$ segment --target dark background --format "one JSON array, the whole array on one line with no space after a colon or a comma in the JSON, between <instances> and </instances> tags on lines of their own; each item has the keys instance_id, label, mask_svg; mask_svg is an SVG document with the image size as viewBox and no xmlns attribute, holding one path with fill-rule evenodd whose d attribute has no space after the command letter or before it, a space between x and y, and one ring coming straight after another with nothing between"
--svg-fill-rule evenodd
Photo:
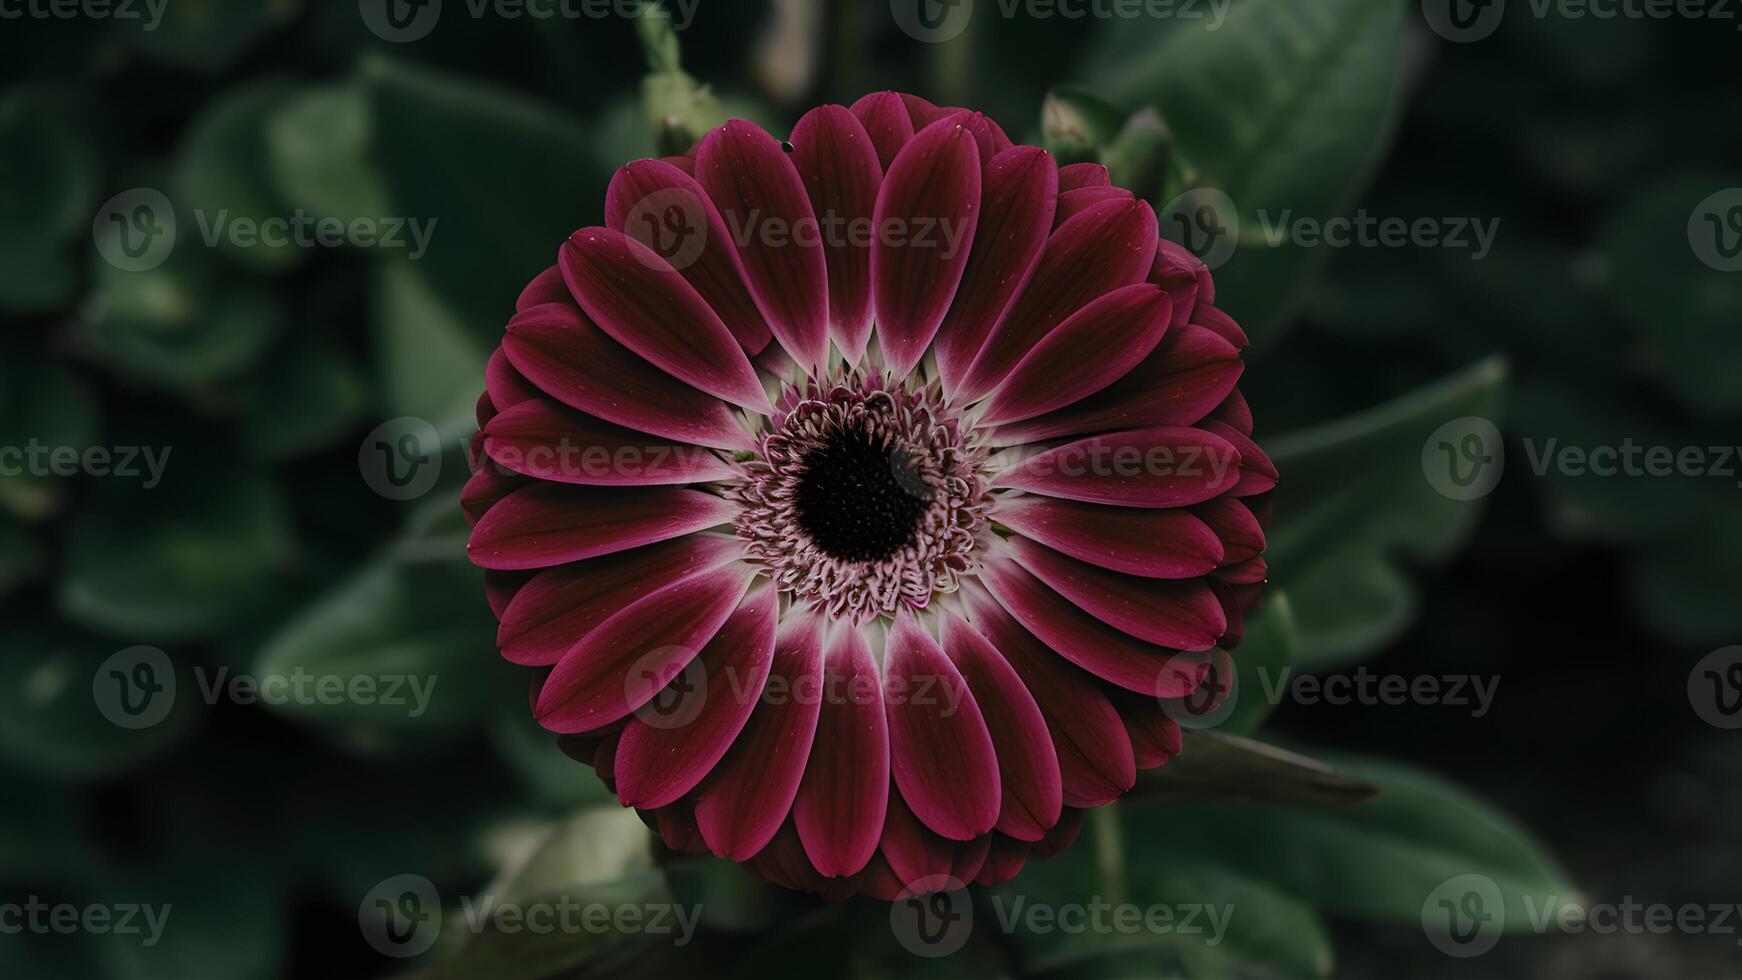
<instances>
[{"instance_id":1,"label":"dark background","mask_svg":"<svg viewBox=\"0 0 1742 980\"><path fill-rule=\"evenodd\" d=\"M0 894L77 902L174 901L177 930L155 951L72 936L0 936L0 975L12 977L369 977L395 971L358 930L356 904L376 881L410 870L456 892L483 887L523 827L605 799L591 773L562 759L526 718L521 675L496 659L478 579L457 558L464 531L454 511L470 405L514 294L569 229L596 222L613 167L656 148L640 95L649 63L629 19L474 20L450 9L429 37L393 45L370 33L352 2L171 0L157 30L85 18L0 20L0 445L173 446L162 487L109 476L0 478ZM1680 904L1742 901L1738 734L1704 724L1687 692L1695 661L1742 638L1742 513L1736 477L1601 478L1531 473L1525 441L1708 447L1742 443L1742 275L1702 267L1686 241L1687 216L1708 193L1742 186L1742 39L1737 20L1538 18L1517 0L1492 38L1456 45L1432 34L1416 4L1334 2L1284 21L1406 8L1388 47L1315 54L1313 72L1264 84L1308 85L1347 72L1378 110L1311 99L1268 123L1283 136L1235 150L1216 144L1215 100L1177 107L1144 59L1168 45L1175 22L978 16L961 40L925 45L898 30L885 4L703 3L680 39L684 71L778 133L810 106L892 87L987 111L1018 141L1057 138L1040 124L1048 89L1075 82L1125 114L1154 105L1209 175L1259 160L1297 172L1273 191L1230 192L1239 204L1332 213L1500 219L1495 251L1479 261L1451 248L1354 248L1272 258L1246 246L1218 275L1224 305L1255 335L1245 382L1261 441L1374 407L1497 354L1505 357L1506 475L1480 512L1423 510L1418 435L1374 462L1387 493L1359 509L1394 513L1403 527L1376 550L1401 564L1415 595L1372 643L1302 661L1323 672L1498 675L1496 708L1482 719L1443 705L1281 705L1265 732L1295 748L1352 750L1440 772L1516 818L1592 900ZM1405 915L1367 923L1328 907L1338 976L1742 976L1735 936L1583 935L1510 939L1476 962L1441 957ZM440 676L441 696L419 720L353 708L198 703L193 669L268 672L290 665L347 674L420 669ZM229 249L200 244L192 211L422 215L440 222L423 261L361 248ZM97 255L89 221L106 199L135 186L162 189L181 215L179 247L156 271L118 272ZM166 650L184 688L168 721L136 733L94 711L88 678L105 657L138 644ZM359 472L358 447L377 425L406 415L428 420L441 439L441 481L420 501L387 500ZM1272 558L1298 614L1357 567L1303 585ZM709 965L723 971L760 941L754 929L718 936ZM805 902L762 897L734 879L728 901L817 915ZM768 33L778 8L812 11L816 32ZM842 952L825 946L790 962L833 971ZM1247 96L1237 64L1205 87ZM856 904L835 916L881 926L880 910ZM1169 974L1158 961L1093 975ZM1395 65L1366 82L1364 59Z\"/></svg>"}]
</instances>

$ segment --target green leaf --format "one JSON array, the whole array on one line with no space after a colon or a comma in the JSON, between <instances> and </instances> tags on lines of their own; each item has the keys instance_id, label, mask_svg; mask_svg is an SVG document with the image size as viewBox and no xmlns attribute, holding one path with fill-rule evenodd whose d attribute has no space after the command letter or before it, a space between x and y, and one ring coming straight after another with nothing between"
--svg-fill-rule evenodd
<instances>
[{"instance_id":1,"label":"green leaf","mask_svg":"<svg viewBox=\"0 0 1742 980\"><path fill-rule=\"evenodd\" d=\"M1332 971L1334 957L1327 929L1314 907L1265 883L1229 869L1216 855L1204 853L1198 841L1165 832L1146 835L1133 841L1127 877L1135 894L1142 894L1172 906L1206 906L1200 924L1214 911L1220 916L1227 933L1200 939L1181 935L1173 946L1191 977L1221 977L1239 975L1242 967L1265 967L1282 976L1327 977Z\"/></svg>"},{"instance_id":2,"label":"green leaf","mask_svg":"<svg viewBox=\"0 0 1742 980\"><path fill-rule=\"evenodd\" d=\"M76 339L86 353L124 378L188 393L244 373L260 361L283 323L283 303L260 285L220 269L198 235L198 226L189 213L177 211L178 243L162 265L143 271L126 271L97 260L95 288L86 300L75 328Z\"/></svg>"},{"instance_id":3,"label":"green leaf","mask_svg":"<svg viewBox=\"0 0 1742 980\"><path fill-rule=\"evenodd\" d=\"M1061 85L1050 90L1042 103L1041 122L1044 146L1064 164L1096 159L1103 147L1109 145L1118 135L1124 122L1124 113L1083 86Z\"/></svg>"},{"instance_id":4,"label":"green leaf","mask_svg":"<svg viewBox=\"0 0 1742 980\"><path fill-rule=\"evenodd\" d=\"M301 12L302 0L178 0L162 5L161 23L150 22L150 29L128 30L127 34L134 45L153 59L166 63L206 71L217 71L237 59L247 47L266 33L294 19ZM138 8L143 12L147 6L142 3Z\"/></svg>"},{"instance_id":5,"label":"green leaf","mask_svg":"<svg viewBox=\"0 0 1742 980\"><path fill-rule=\"evenodd\" d=\"M51 309L69 298L76 287L78 267L69 247L89 234L91 215L97 206L98 165L95 152L82 132L70 125L65 115L44 102L14 94L0 101L0 310L29 313Z\"/></svg>"},{"instance_id":6,"label":"green leaf","mask_svg":"<svg viewBox=\"0 0 1742 980\"><path fill-rule=\"evenodd\" d=\"M1264 882L1323 911L1372 920L1421 925L1424 904L1439 885L1460 875L1479 874L1494 880L1504 898L1508 928L1527 928L1527 896L1535 908L1578 900L1578 893L1537 841L1513 820L1442 779L1400 766L1344 756L1331 757L1340 770L1376 783L1381 791L1373 801L1346 807L1255 806L1219 803L1146 804L1139 811L1167 824L1169 836L1199 849L1254 880Z\"/></svg>"},{"instance_id":7,"label":"green leaf","mask_svg":"<svg viewBox=\"0 0 1742 980\"><path fill-rule=\"evenodd\" d=\"M63 615L92 629L135 643L162 643L205 637L244 617L272 589L291 547L288 517L278 489L266 473L221 457L227 448L190 446L172 444L152 446L163 466L161 484L154 486L112 478L105 481L71 523L57 603Z\"/></svg>"},{"instance_id":8,"label":"green leaf","mask_svg":"<svg viewBox=\"0 0 1742 980\"><path fill-rule=\"evenodd\" d=\"M585 133L576 122L511 92L426 71L380 57L365 60L361 75L376 133L370 156L386 186L395 216L422 221L429 232L427 253L417 260L418 271L456 313L461 324L480 345L495 345L524 284L554 262L559 248L573 230L600 220L604 187L613 169L596 161Z\"/></svg>"},{"instance_id":9,"label":"green leaf","mask_svg":"<svg viewBox=\"0 0 1742 980\"><path fill-rule=\"evenodd\" d=\"M1742 412L1742 346L1734 342L1738 310L1742 308L1742 274L1706 265L1695 250L1696 237L1714 233L1695 211L1719 190L1742 187L1742 176L1731 174L1725 177L1682 177L1654 184L1629 203L1611 223L1603 242L1611 301L1638 329L1658 363L1665 385L1693 411L1719 413ZM1739 233L1722 222L1742 206L1742 192L1731 192L1712 212L1732 242ZM1700 246L1710 248L1712 241L1697 241Z\"/></svg>"},{"instance_id":10,"label":"green leaf","mask_svg":"<svg viewBox=\"0 0 1742 980\"><path fill-rule=\"evenodd\" d=\"M412 263L394 258L376 265L373 318L382 378L381 402L393 417L406 416L428 420L445 442L464 437L476 429L475 409L490 348Z\"/></svg>"},{"instance_id":11,"label":"green leaf","mask_svg":"<svg viewBox=\"0 0 1742 980\"><path fill-rule=\"evenodd\" d=\"M1225 21L1158 18L1107 21L1104 30L1113 36L1103 52L1090 56L1090 76L1116 102L1131 110L1153 104L1172 130L1180 152L1199 173L1203 184L1220 189L1235 203L1245 232L1260 229L1259 211L1325 220L1351 204L1393 137L1406 5L1386 0L1246 0L1229 7ZM1273 248L1243 245L1216 275L1229 312L1259 341L1273 335L1301 283L1323 252L1291 246ZM1180 234L1164 221L1163 234Z\"/></svg>"},{"instance_id":12,"label":"green leaf","mask_svg":"<svg viewBox=\"0 0 1742 980\"><path fill-rule=\"evenodd\" d=\"M383 177L375 170L369 156L375 126L368 94L359 80L349 79L306 89L285 99L265 124L265 137L269 152L271 173L282 198L324 217L335 217L348 223L358 218L378 219L391 213Z\"/></svg>"},{"instance_id":13,"label":"green leaf","mask_svg":"<svg viewBox=\"0 0 1742 980\"><path fill-rule=\"evenodd\" d=\"M633 811L604 806L584 811L552 827L480 895L471 896L448 921L448 936L461 942L458 952L415 975L418 980L467 980L485 976L498 980L541 980L578 966L602 952L639 938L632 934L576 928L536 932L529 929L497 930L489 918L490 909L506 905L522 908L604 905L620 907L670 903L673 899L662 874L652 866L650 834Z\"/></svg>"},{"instance_id":14,"label":"green leaf","mask_svg":"<svg viewBox=\"0 0 1742 980\"><path fill-rule=\"evenodd\" d=\"M325 683L328 695L278 698L266 708L309 723L353 746L365 748L468 725L512 696L513 673L495 656L495 622L484 599L483 573L465 560L464 536L451 520L408 535L281 628L257 655L253 673L257 678L307 678L310 692ZM443 498L431 506L459 513L455 502Z\"/></svg>"},{"instance_id":15,"label":"green leaf","mask_svg":"<svg viewBox=\"0 0 1742 980\"><path fill-rule=\"evenodd\" d=\"M5 458L6 468L19 471L14 475L0 474L0 508L30 522L41 520L56 510L69 477L60 474L67 449L82 454L98 437L100 421L94 395L84 380L60 365L28 353L11 344L0 344L0 446L26 454L20 459Z\"/></svg>"},{"instance_id":16,"label":"green leaf","mask_svg":"<svg viewBox=\"0 0 1742 980\"><path fill-rule=\"evenodd\" d=\"M1214 727L1223 734L1248 735L1258 730L1277 706L1268 696L1269 690L1295 660L1299 639L1292 604L1286 592L1272 589L1265 595L1262 607L1246 619L1244 640L1233 652L1232 658L1236 673L1234 703L1227 716L1217 721Z\"/></svg>"},{"instance_id":17,"label":"green leaf","mask_svg":"<svg viewBox=\"0 0 1742 980\"><path fill-rule=\"evenodd\" d=\"M6 516L0 514L0 598L5 596L37 573L40 563L40 553L37 545L25 529Z\"/></svg>"},{"instance_id":18,"label":"green leaf","mask_svg":"<svg viewBox=\"0 0 1742 980\"><path fill-rule=\"evenodd\" d=\"M196 213L193 225L180 227L184 249L205 244L194 235L217 234L216 246L229 257L250 268L271 272L288 268L304 259L306 248L287 238L262 238L250 244L239 244L231 233L274 219L289 221L295 217L278 194L272 178L272 161L266 139L266 123L297 89L291 81L271 78L223 93L191 123L179 150L172 177L173 195L179 208Z\"/></svg>"},{"instance_id":19,"label":"green leaf","mask_svg":"<svg viewBox=\"0 0 1742 980\"><path fill-rule=\"evenodd\" d=\"M1141 772L1132 799L1237 801L1247 803L1307 803L1323 805L1357 803L1372 797L1376 791L1372 785L1337 772L1325 764L1270 745L1237 736L1205 731L1188 733L1181 753L1161 767Z\"/></svg>"},{"instance_id":20,"label":"green leaf","mask_svg":"<svg viewBox=\"0 0 1742 980\"><path fill-rule=\"evenodd\" d=\"M336 444L363 416L371 400L365 375L337 344L316 334L300 333L270 359L271 368L262 372L243 390L246 403L242 423L247 444L264 460L292 459Z\"/></svg>"},{"instance_id":21,"label":"green leaf","mask_svg":"<svg viewBox=\"0 0 1742 980\"><path fill-rule=\"evenodd\" d=\"M105 660L118 648L68 630L42 626L9 625L0 632L0 646L7 654L0 662L0 750L11 764L51 777L86 780L124 772L184 741L194 731L203 712L186 676L181 681L169 714L155 725L137 729L125 728L104 716L94 695L94 685L108 681L99 675Z\"/></svg>"},{"instance_id":22,"label":"green leaf","mask_svg":"<svg viewBox=\"0 0 1742 980\"><path fill-rule=\"evenodd\" d=\"M1507 371L1504 362L1495 358L1376 408L1304 431L1267 440L1266 447L1281 475L1267 554L1275 584L1290 595L1300 636L1299 665L1310 670L1346 665L1378 650L1401 634L1416 614L1417 596L1401 562L1441 562L1459 547L1480 515L1481 500L1456 500L1437 491L1423 467L1423 447L1440 426L1465 416L1497 420Z\"/></svg>"}]
</instances>

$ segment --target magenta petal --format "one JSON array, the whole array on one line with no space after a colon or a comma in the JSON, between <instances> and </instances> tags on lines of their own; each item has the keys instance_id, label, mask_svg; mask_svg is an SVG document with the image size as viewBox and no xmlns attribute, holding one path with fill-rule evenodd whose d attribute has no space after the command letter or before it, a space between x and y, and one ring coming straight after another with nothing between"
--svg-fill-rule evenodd
<instances>
[{"instance_id":1,"label":"magenta petal","mask_svg":"<svg viewBox=\"0 0 1742 980\"><path fill-rule=\"evenodd\" d=\"M1059 168L1059 189L1062 193L1088 188L1103 188L1111 186L1110 172L1106 166L1091 162L1081 162L1067 165Z\"/></svg>"},{"instance_id":2,"label":"magenta petal","mask_svg":"<svg viewBox=\"0 0 1742 980\"><path fill-rule=\"evenodd\" d=\"M548 303L558 302L567 304L574 302L558 265L553 265L535 276L522 291L516 302L516 311L521 312Z\"/></svg>"},{"instance_id":3,"label":"magenta petal","mask_svg":"<svg viewBox=\"0 0 1742 980\"><path fill-rule=\"evenodd\" d=\"M922 131L903 148L890 167L878 194L872 227L876 230L870 263L879 342L891 377L904 378L922 357L947 312L968 261L980 207L981 171L976 145L969 129L953 116Z\"/></svg>"},{"instance_id":4,"label":"magenta petal","mask_svg":"<svg viewBox=\"0 0 1742 980\"><path fill-rule=\"evenodd\" d=\"M993 445L1011 446L1064 436L1152 425L1188 425L1204 419L1234 388L1243 371L1239 351L1219 336L1199 325L1171 325L1157 346L1145 360L1108 387L1080 401L1035 418L1001 426L994 435Z\"/></svg>"},{"instance_id":5,"label":"magenta petal","mask_svg":"<svg viewBox=\"0 0 1742 980\"><path fill-rule=\"evenodd\" d=\"M469 522L475 526L491 508L508 495L526 485L528 479L508 472L484 459L461 490L460 501L462 510Z\"/></svg>"},{"instance_id":6,"label":"magenta petal","mask_svg":"<svg viewBox=\"0 0 1742 980\"><path fill-rule=\"evenodd\" d=\"M1147 698L1126 692L1114 694L1113 702L1121 717L1132 745L1137 768L1141 770L1152 769L1164 764L1180 752L1183 744L1181 727L1156 698Z\"/></svg>"},{"instance_id":7,"label":"magenta petal","mask_svg":"<svg viewBox=\"0 0 1742 980\"><path fill-rule=\"evenodd\" d=\"M696 787L727 753L749 719L772 665L777 622L777 593L769 583L762 583L751 591L700 654L700 667L686 667L679 683L694 679L693 685L679 687L673 701L656 713L645 710L627 724L618 745L615 769L619 799L626 806L655 809L674 802Z\"/></svg>"},{"instance_id":8,"label":"magenta petal","mask_svg":"<svg viewBox=\"0 0 1742 980\"><path fill-rule=\"evenodd\" d=\"M913 137L916 129L899 93L890 91L867 94L852 105L851 110L862 124L873 144L878 156L880 169L886 170L904 145Z\"/></svg>"},{"instance_id":9,"label":"magenta petal","mask_svg":"<svg viewBox=\"0 0 1742 980\"><path fill-rule=\"evenodd\" d=\"M1195 427L1162 426L1090 436L1028 457L997 474L993 486L1027 490L1049 496L1123 506L1155 508L1186 506L1210 499L1234 487L1241 478L1240 455L1233 445L1221 436Z\"/></svg>"},{"instance_id":10,"label":"magenta petal","mask_svg":"<svg viewBox=\"0 0 1742 980\"><path fill-rule=\"evenodd\" d=\"M1138 283L1105 293L1068 317L1019 362L983 409L982 422L993 425L1030 418L1074 403L1100 391L1119 380L1150 355L1168 329L1172 308L1166 293L1152 284Z\"/></svg>"},{"instance_id":11,"label":"magenta petal","mask_svg":"<svg viewBox=\"0 0 1742 980\"><path fill-rule=\"evenodd\" d=\"M1058 820L1062 805L1062 788L1057 756L1038 705L1008 661L979 633L954 614L944 617L942 645L961 673L982 711L997 754L1002 790L1002 800L996 830L1026 841L1039 840Z\"/></svg>"},{"instance_id":12,"label":"magenta petal","mask_svg":"<svg viewBox=\"0 0 1742 980\"><path fill-rule=\"evenodd\" d=\"M1000 154L987 166L983 180L981 210L970 255L959 289L936 336L934 349L946 392L953 392L1010 302L1027 283L1037 264L1050 232L1057 195L1057 167L1052 157L1042 149L1023 145Z\"/></svg>"},{"instance_id":13,"label":"magenta petal","mask_svg":"<svg viewBox=\"0 0 1742 980\"><path fill-rule=\"evenodd\" d=\"M910 93L899 93L899 97L908 112L915 131L920 131L947 115L951 111L940 107L924 98Z\"/></svg>"},{"instance_id":14,"label":"magenta petal","mask_svg":"<svg viewBox=\"0 0 1742 980\"><path fill-rule=\"evenodd\" d=\"M1116 709L1089 677L1059 659L981 590L969 589L966 594L973 623L1013 667L1033 696L1046 721L1060 765L1063 801L1066 807L1092 807L1116 800L1135 784L1136 770L1131 744ZM1074 818L1068 808L1048 836L1069 832Z\"/></svg>"},{"instance_id":15,"label":"magenta petal","mask_svg":"<svg viewBox=\"0 0 1742 980\"><path fill-rule=\"evenodd\" d=\"M573 305L552 303L528 309L510 321L503 348L514 367L540 390L572 407L623 426L677 440L728 450L754 449L756 443L725 403L670 376L609 337Z\"/></svg>"},{"instance_id":16,"label":"magenta petal","mask_svg":"<svg viewBox=\"0 0 1742 980\"><path fill-rule=\"evenodd\" d=\"M646 486L718 481L733 478L739 471L710 449L655 438L576 411L545 397L522 402L494 417L484 429L486 454L503 468L530 477L562 483L605 486Z\"/></svg>"},{"instance_id":17,"label":"magenta petal","mask_svg":"<svg viewBox=\"0 0 1742 980\"><path fill-rule=\"evenodd\" d=\"M1148 279L1167 290L1174 303L1174 322L1179 323L1192 322L1201 297L1213 296L1213 284L1209 270L1199 258L1182 246L1164 238L1159 244Z\"/></svg>"},{"instance_id":18,"label":"magenta petal","mask_svg":"<svg viewBox=\"0 0 1742 980\"><path fill-rule=\"evenodd\" d=\"M1245 497L1264 493L1276 487L1278 472L1274 465L1247 433L1221 421L1207 421L1202 424L1204 429L1226 440L1234 446L1240 457L1240 480L1229 492L1234 497Z\"/></svg>"},{"instance_id":19,"label":"magenta petal","mask_svg":"<svg viewBox=\"0 0 1742 980\"><path fill-rule=\"evenodd\" d=\"M975 879L976 883L987 886L1005 883L1015 878L1025 865L1034 846L1029 842L1001 834L993 835L987 858Z\"/></svg>"},{"instance_id":20,"label":"magenta petal","mask_svg":"<svg viewBox=\"0 0 1742 980\"><path fill-rule=\"evenodd\" d=\"M983 582L1000 605L1017 619L1026 632L1078 667L1116 686L1152 696L1182 696L1201 686L1204 659L1145 642L1103 622L1079 607L1008 558L996 556L988 560Z\"/></svg>"},{"instance_id":21,"label":"magenta petal","mask_svg":"<svg viewBox=\"0 0 1742 980\"><path fill-rule=\"evenodd\" d=\"M817 728L821 698L822 664L822 623L816 616L789 613L777 636L772 667L765 690L756 695L758 699L750 719L728 753L699 789L696 817L704 838L715 855L742 862L757 853L773 838L792 809Z\"/></svg>"},{"instance_id":22,"label":"magenta petal","mask_svg":"<svg viewBox=\"0 0 1742 980\"><path fill-rule=\"evenodd\" d=\"M1250 436L1253 430L1253 418L1248 404L1244 396L1238 389L1233 389L1228 395L1206 418L1209 420L1223 423L1246 435Z\"/></svg>"},{"instance_id":23,"label":"magenta petal","mask_svg":"<svg viewBox=\"0 0 1742 980\"><path fill-rule=\"evenodd\" d=\"M606 192L606 224L656 251L685 278L750 355L766 348L772 336L744 282L743 270L725 222L698 183L687 172L659 160L637 160L619 169Z\"/></svg>"},{"instance_id":24,"label":"magenta petal","mask_svg":"<svg viewBox=\"0 0 1742 980\"><path fill-rule=\"evenodd\" d=\"M1217 333L1236 347L1242 349L1249 346L1249 339L1241 327L1226 313L1212 306L1201 303L1194 311L1193 322Z\"/></svg>"},{"instance_id":25,"label":"magenta petal","mask_svg":"<svg viewBox=\"0 0 1742 980\"><path fill-rule=\"evenodd\" d=\"M484 575L486 598L494 616L500 621L505 614L520 590L529 582L534 573L522 571L486 571Z\"/></svg>"},{"instance_id":26,"label":"magenta petal","mask_svg":"<svg viewBox=\"0 0 1742 980\"><path fill-rule=\"evenodd\" d=\"M891 628L885 650L884 679L893 775L904 799L922 823L942 837L965 841L988 831L996 824L1002 800L996 753L982 714L963 678L938 645L904 609Z\"/></svg>"},{"instance_id":27,"label":"magenta petal","mask_svg":"<svg viewBox=\"0 0 1742 980\"><path fill-rule=\"evenodd\" d=\"M736 118L703 137L696 155L696 178L715 203L736 243L750 292L781 346L803 367L815 369L827 359L829 312L827 266L817 219L800 176L779 142L754 124Z\"/></svg>"},{"instance_id":28,"label":"magenta petal","mask_svg":"<svg viewBox=\"0 0 1742 980\"><path fill-rule=\"evenodd\" d=\"M1222 563L1243 562L1260 554L1265 550L1266 542L1265 532L1258 518L1244 500L1227 495L1194 507L1191 511L1206 524L1222 543L1223 553Z\"/></svg>"},{"instance_id":29,"label":"magenta petal","mask_svg":"<svg viewBox=\"0 0 1742 980\"><path fill-rule=\"evenodd\" d=\"M656 589L703 574L710 574L741 554L741 543L737 538L708 534L692 534L670 541L546 569L536 574L519 592L502 615L497 640L504 658L515 663L538 666L552 665L597 625Z\"/></svg>"},{"instance_id":30,"label":"magenta petal","mask_svg":"<svg viewBox=\"0 0 1742 980\"><path fill-rule=\"evenodd\" d=\"M669 584L616 613L582 639L560 659L539 694L536 711L540 724L554 732L584 732L622 718L651 700L679 674L721 628L745 594L756 571L751 565L735 564L696 579Z\"/></svg>"},{"instance_id":31,"label":"magenta petal","mask_svg":"<svg viewBox=\"0 0 1742 980\"><path fill-rule=\"evenodd\" d=\"M1026 537L1074 558L1118 572L1150 578L1171 579L1194 578L1208 573L1224 561L1224 545L1213 528L1198 517L1182 509L1143 509L1106 506L1033 495L1025 495L1000 499L992 519Z\"/></svg>"},{"instance_id":32,"label":"magenta petal","mask_svg":"<svg viewBox=\"0 0 1742 980\"><path fill-rule=\"evenodd\" d=\"M1018 361L1064 319L1096 297L1118 287L1142 281L1150 267L1158 241L1155 214L1145 201L1108 201L1093 206L1062 224L1048 239L1032 277L995 327L961 384L960 397L975 400L1001 382Z\"/></svg>"},{"instance_id":33,"label":"magenta petal","mask_svg":"<svg viewBox=\"0 0 1742 980\"><path fill-rule=\"evenodd\" d=\"M1210 649L1226 630L1227 622L1220 604L1203 580L1171 581L1136 577L1104 569L1066 556L1018 536L1007 541L1014 559L1026 570L1069 601L1101 621L1139 639L1159 646L1188 651Z\"/></svg>"},{"instance_id":34,"label":"magenta petal","mask_svg":"<svg viewBox=\"0 0 1742 980\"><path fill-rule=\"evenodd\" d=\"M822 705L815 738L793 808L795 827L813 866L825 877L839 877L859 872L876 851L882 831L890 782L890 745L877 663L864 636L856 625L837 625L826 647Z\"/></svg>"},{"instance_id":35,"label":"magenta petal","mask_svg":"<svg viewBox=\"0 0 1742 980\"><path fill-rule=\"evenodd\" d=\"M852 232L858 225L869 229L883 173L875 147L861 122L852 112L838 105L824 105L805 114L794 129L792 161L806 187L814 212L829 221L824 243L829 291L830 334L848 361L856 362L867 348L872 326L871 242Z\"/></svg>"},{"instance_id":36,"label":"magenta petal","mask_svg":"<svg viewBox=\"0 0 1742 980\"><path fill-rule=\"evenodd\" d=\"M622 233L605 228L590 228L575 232L564 246L559 263L579 305L605 333L652 364L696 388L752 411L766 414L771 410L763 387L738 341L693 287L655 251Z\"/></svg>"},{"instance_id":37,"label":"magenta petal","mask_svg":"<svg viewBox=\"0 0 1742 980\"><path fill-rule=\"evenodd\" d=\"M974 879L983 863L990 846L991 834L965 842L945 838L926 826L903 800L900 793L891 791L879 850L899 882L904 895L920 894L959 887Z\"/></svg>"},{"instance_id":38,"label":"magenta petal","mask_svg":"<svg viewBox=\"0 0 1742 980\"><path fill-rule=\"evenodd\" d=\"M536 387L519 374L509 361L505 349L499 346L487 361L485 374L486 382L486 392L495 411L499 413L541 393Z\"/></svg>"},{"instance_id":39,"label":"magenta petal","mask_svg":"<svg viewBox=\"0 0 1742 980\"><path fill-rule=\"evenodd\" d=\"M740 506L713 494L681 488L601 488L572 486L539 482L516 490L488 510L473 529L467 549L472 562L486 568L507 569L541 568L594 557L673 538L731 521Z\"/></svg>"},{"instance_id":40,"label":"magenta petal","mask_svg":"<svg viewBox=\"0 0 1742 980\"><path fill-rule=\"evenodd\" d=\"M1054 217L1055 227L1062 224L1072 217L1087 210L1092 206L1108 201L1129 201L1134 199L1134 195L1126 189L1117 187L1085 187L1060 192L1057 210Z\"/></svg>"}]
</instances>

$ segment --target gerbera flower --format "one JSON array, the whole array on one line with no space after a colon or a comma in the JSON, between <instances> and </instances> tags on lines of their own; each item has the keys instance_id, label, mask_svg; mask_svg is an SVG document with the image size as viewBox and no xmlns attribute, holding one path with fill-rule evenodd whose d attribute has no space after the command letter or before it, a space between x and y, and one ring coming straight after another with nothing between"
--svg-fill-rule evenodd
<instances>
[{"instance_id":1,"label":"gerbera flower","mask_svg":"<svg viewBox=\"0 0 1742 980\"><path fill-rule=\"evenodd\" d=\"M1068 846L1084 809L1113 801L1181 748L1171 708L1225 665L1262 583L1265 499L1275 480L1237 389L1244 334L1216 305L1210 274L1187 252L1159 239L1154 212L1092 163L1061 167L1041 148L1014 145L987 117L884 92L805 114L786 143L737 119L707 134L687 156L637 161L619 170L606 196L607 226L578 230L525 292L486 373L479 466L463 497L507 660L536 668L532 711L677 850L721 854L782 885L829 894L894 895L1011 878L1028 857Z\"/></svg>"}]
</instances>

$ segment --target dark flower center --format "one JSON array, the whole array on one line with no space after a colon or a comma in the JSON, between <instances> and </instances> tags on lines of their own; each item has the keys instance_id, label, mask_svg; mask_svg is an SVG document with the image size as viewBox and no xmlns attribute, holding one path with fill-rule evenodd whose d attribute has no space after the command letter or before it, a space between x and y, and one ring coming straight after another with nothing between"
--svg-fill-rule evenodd
<instances>
[{"instance_id":1,"label":"dark flower center","mask_svg":"<svg viewBox=\"0 0 1742 980\"><path fill-rule=\"evenodd\" d=\"M803 456L804 472L798 481L794 502L799 523L821 550L838 559L849 561L880 561L893 555L913 537L931 500L931 489L919 479L907 454L863 429L848 428Z\"/></svg>"}]
</instances>

